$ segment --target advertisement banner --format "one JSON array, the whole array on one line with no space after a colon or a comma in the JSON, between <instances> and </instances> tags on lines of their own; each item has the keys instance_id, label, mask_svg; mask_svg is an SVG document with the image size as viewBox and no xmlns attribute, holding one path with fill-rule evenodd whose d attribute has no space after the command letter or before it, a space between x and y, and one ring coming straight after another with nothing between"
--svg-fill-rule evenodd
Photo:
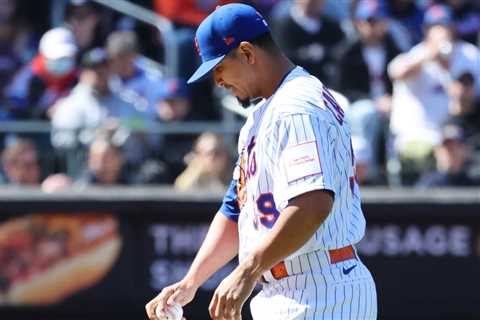
<instances>
[{"instance_id":1,"label":"advertisement banner","mask_svg":"<svg viewBox=\"0 0 480 320\"><path fill-rule=\"evenodd\" d=\"M65 200L40 204L51 209L39 211L36 204L22 203L20 208L5 208L0 217L0 319L19 320L45 319L54 320L146 319L144 305L164 287L177 281L183 277L203 240L217 203L182 202L181 206L168 202L145 203L87 202L80 205ZM359 254L374 276L378 294L380 319L480 319L480 297L477 293L480 279L480 223L477 205L409 204L392 202L387 204L370 203L363 206L368 222L365 238L357 245ZM213 292L219 283L238 264L235 259L201 287L192 303L185 308L186 319L209 319L207 309ZM250 320L248 304L245 304L243 320ZM103 210L92 210L99 207Z\"/></svg>"}]
</instances>

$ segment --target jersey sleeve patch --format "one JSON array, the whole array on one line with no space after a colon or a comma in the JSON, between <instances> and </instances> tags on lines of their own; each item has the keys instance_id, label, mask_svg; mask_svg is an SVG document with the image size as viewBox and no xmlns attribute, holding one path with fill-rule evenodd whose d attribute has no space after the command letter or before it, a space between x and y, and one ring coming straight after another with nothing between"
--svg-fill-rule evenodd
<instances>
[{"instance_id":1,"label":"jersey sleeve patch","mask_svg":"<svg viewBox=\"0 0 480 320\"><path fill-rule=\"evenodd\" d=\"M305 177L322 173L321 165L318 153L317 144L315 140L313 141L304 142L287 148L283 153L283 164L288 183L292 182Z\"/></svg>"}]
</instances>

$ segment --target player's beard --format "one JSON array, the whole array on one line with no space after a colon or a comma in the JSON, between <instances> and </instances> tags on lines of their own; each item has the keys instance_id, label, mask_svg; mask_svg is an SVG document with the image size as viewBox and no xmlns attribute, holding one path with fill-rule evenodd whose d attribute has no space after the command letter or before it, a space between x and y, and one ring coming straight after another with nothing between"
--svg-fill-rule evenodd
<instances>
[{"instance_id":1,"label":"player's beard","mask_svg":"<svg viewBox=\"0 0 480 320\"><path fill-rule=\"evenodd\" d=\"M246 109L246 108L250 107L252 103L251 104L251 100L250 98L246 98L242 99L238 97L236 97L239 103L242 107Z\"/></svg>"}]
</instances>

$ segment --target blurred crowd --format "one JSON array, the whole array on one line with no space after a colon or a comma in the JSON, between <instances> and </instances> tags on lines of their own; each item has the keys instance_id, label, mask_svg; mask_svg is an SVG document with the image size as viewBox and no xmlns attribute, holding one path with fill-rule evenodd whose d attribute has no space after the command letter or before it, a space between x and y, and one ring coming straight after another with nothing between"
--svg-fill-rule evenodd
<instances>
[{"instance_id":1,"label":"blurred crowd","mask_svg":"<svg viewBox=\"0 0 480 320\"><path fill-rule=\"evenodd\" d=\"M200 63L193 42L196 27L218 5L241 1L219 0L144 0L130 1L169 19L174 27L169 37L162 37L161 31L89 0L0 0L0 121L43 121L52 125L49 134L3 130L0 134L1 162L0 182L4 184L41 186L47 192L91 185L171 184L179 190L222 190L228 185L235 158L235 147L227 135L208 132L197 135L190 133L159 133L152 128L192 121L210 121L220 128L224 112L222 108L224 92L215 88L211 80L188 86L185 81ZM250 0L242 2L255 6L269 21L275 40L293 62L303 67L338 93L352 131L352 143L357 165L357 180L364 185L412 186L422 188L441 186L478 186L480 180L480 1L471 0ZM167 61L166 54L170 50L175 59Z\"/></svg>"}]
</instances>

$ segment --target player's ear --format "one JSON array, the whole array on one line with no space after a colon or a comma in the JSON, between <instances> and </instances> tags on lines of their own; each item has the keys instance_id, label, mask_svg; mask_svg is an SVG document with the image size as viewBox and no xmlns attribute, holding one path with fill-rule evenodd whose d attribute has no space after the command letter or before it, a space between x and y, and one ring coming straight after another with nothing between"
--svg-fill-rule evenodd
<instances>
[{"instance_id":1,"label":"player's ear","mask_svg":"<svg viewBox=\"0 0 480 320\"><path fill-rule=\"evenodd\" d=\"M255 54L254 46L249 42L247 41L242 41L239 45L238 50L239 48L239 52L244 59L245 59L248 64L254 64L256 59Z\"/></svg>"}]
</instances>

